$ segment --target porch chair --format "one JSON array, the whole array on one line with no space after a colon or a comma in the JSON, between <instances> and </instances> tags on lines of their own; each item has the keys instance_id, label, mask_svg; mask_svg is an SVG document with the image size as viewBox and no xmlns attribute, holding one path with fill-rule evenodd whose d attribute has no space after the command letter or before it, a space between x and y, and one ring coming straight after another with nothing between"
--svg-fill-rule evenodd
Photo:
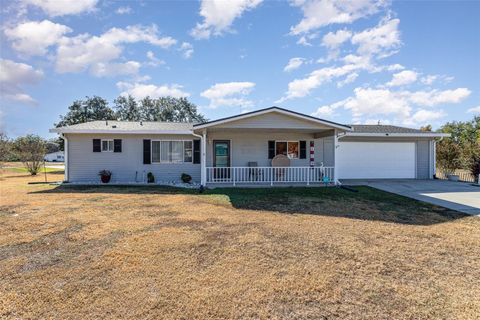
<instances>
[{"instance_id":1,"label":"porch chair","mask_svg":"<svg viewBox=\"0 0 480 320\"><path fill-rule=\"evenodd\" d=\"M273 158L271 163L274 168L275 173L277 182L278 181L282 181L284 179L285 175L285 171L286 171L284 167L290 167L290 160L286 155L280 154L278 155L277 155Z\"/></svg>"},{"instance_id":2,"label":"porch chair","mask_svg":"<svg viewBox=\"0 0 480 320\"><path fill-rule=\"evenodd\" d=\"M258 169L258 163L256 162L248 162L249 172L249 180L251 181L253 176L253 181L258 181L260 176L262 175L262 170L260 169Z\"/></svg>"}]
</instances>

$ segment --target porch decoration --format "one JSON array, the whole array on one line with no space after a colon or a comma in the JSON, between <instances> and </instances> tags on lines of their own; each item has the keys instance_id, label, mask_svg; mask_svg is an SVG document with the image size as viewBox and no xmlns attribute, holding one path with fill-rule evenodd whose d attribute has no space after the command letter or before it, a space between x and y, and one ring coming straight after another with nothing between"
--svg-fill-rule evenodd
<instances>
[{"instance_id":1,"label":"porch decoration","mask_svg":"<svg viewBox=\"0 0 480 320\"><path fill-rule=\"evenodd\" d=\"M107 170L101 170L99 173L100 178L101 176L101 182L104 183L109 183L111 179L112 173L111 171Z\"/></svg>"},{"instance_id":2,"label":"porch decoration","mask_svg":"<svg viewBox=\"0 0 480 320\"><path fill-rule=\"evenodd\" d=\"M314 157L314 150L315 152L314 145L314 141L310 141L310 166L313 167L315 166Z\"/></svg>"}]
</instances>

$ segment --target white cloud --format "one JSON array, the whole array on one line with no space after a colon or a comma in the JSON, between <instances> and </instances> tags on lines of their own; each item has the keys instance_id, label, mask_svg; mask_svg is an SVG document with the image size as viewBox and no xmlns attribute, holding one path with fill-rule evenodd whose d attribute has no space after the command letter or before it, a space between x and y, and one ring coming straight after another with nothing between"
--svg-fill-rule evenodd
<instances>
[{"instance_id":1,"label":"white cloud","mask_svg":"<svg viewBox=\"0 0 480 320\"><path fill-rule=\"evenodd\" d=\"M166 84L157 86L153 84L146 84L138 82L133 83L125 82L117 82L117 88L122 91L120 95L131 95L137 99L141 99L148 96L154 98L169 96L177 98L186 97L190 96L190 94L182 90L183 86L176 84Z\"/></svg>"},{"instance_id":2,"label":"white cloud","mask_svg":"<svg viewBox=\"0 0 480 320\"><path fill-rule=\"evenodd\" d=\"M212 86L208 89L204 91L199 95L210 100L209 108L215 108L221 106L232 106L249 107L253 104L252 101L245 99L245 96L248 95L255 86L255 83L251 82L230 82L226 83L218 83Z\"/></svg>"},{"instance_id":3,"label":"white cloud","mask_svg":"<svg viewBox=\"0 0 480 320\"><path fill-rule=\"evenodd\" d=\"M176 43L176 40L170 37L159 37L157 28L155 25L148 27L136 25L134 26L128 26L124 29L118 28L113 28L99 36L92 36L88 34L84 34L69 38L64 37L60 40L57 48L56 65L56 70L61 73L74 72L80 72L90 68L100 63L107 64L121 56L124 49L121 44L141 42L145 42L163 48L168 48Z\"/></svg>"},{"instance_id":4,"label":"white cloud","mask_svg":"<svg viewBox=\"0 0 480 320\"><path fill-rule=\"evenodd\" d=\"M44 20L40 22L32 21L22 23L13 28L7 28L3 31L8 39L13 42L12 47L17 51L27 55L46 55L48 47L58 43L63 36L67 33L72 32L72 29L64 25L55 23L48 20Z\"/></svg>"},{"instance_id":5,"label":"white cloud","mask_svg":"<svg viewBox=\"0 0 480 320\"><path fill-rule=\"evenodd\" d=\"M467 110L467 113L476 113L480 114L480 104L479 106L471 108Z\"/></svg>"},{"instance_id":6,"label":"white cloud","mask_svg":"<svg viewBox=\"0 0 480 320\"><path fill-rule=\"evenodd\" d=\"M23 3L35 6L40 8L48 15L52 17L67 15L73 15L94 10L98 0L76 0L72 1L58 0L22 0Z\"/></svg>"},{"instance_id":7,"label":"white cloud","mask_svg":"<svg viewBox=\"0 0 480 320\"><path fill-rule=\"evenodd\" d=\"M451 103L455 104L461 102L471 94L470 90L466 88L458 88L453 90L445 90L441 91L437 90L424 91L408 92L409 91L402 92L403 95L408 97L411 102L421 106L427 106L431 107L440 104Z\"/></svg>"},{"instance_id":8,"label":"white cloud","mask_svg":"<svg viewBox=\"0 0 480 320\"><path fill-rule=\"evenodd\" d=\"M397 71L405 69L405 67L400 64L391 64L393 65L388 65L386 68L387 71Z\"/></svg>"},{"instance_id":9,"label":"white cloud","mask_svg":"<svg viewBox=\"0 0 480 320\"><path fill-rule=\"evenodd\" d=\"M141 65L138 61L129 61L124 63L97 63L91 66L90 71L91 74L97 77L105 77L123 75L137 75Z\"/></svg>"},{"instance_id":10,"label":"white cloud","mask_svg":"<svg viewBox=\"0 0 480 320\"><path fill-rule=\"evenodd\" d=\"M358 54L363 55L376 55L380 58L388 56L396 52L396 50L401 46L400 34L398 27L400 20L398 19L390 19L387 17L380 22L377 26L354 34L351 39L352 44L358 45Z\"/></svg>"},{"instance_id":11,"label":"white cloud","mask_svg":"<svg viewBox=\"0 0 480 320\"><path fill-rule=\"evenodd\" d=\"M301 79L295 79L289 83L287 92L285 96L276 102L280 103L288 99L299 98L306 96L314 89L325 83L329 82L334 79L349 75L357 70L369 68L369 62L362 59L354 59L350 59L351 63L346 64L340 67L327 67L315 70L308 75L308 77Z\"/></svg>"},{"instance_id":12,"label":"white cloud","mask_svg":"<svg viewBox=\"0 0 480 320\"><path fill-rule=\"evenodd\" d=\"M334 115L334 108L330 106L321 106L314 112L311 115L315 117L321 118L326 117L330 117Z\"/></svg>"},{"instance_id":13,"label":"white cloud","mask_svg":"<svg viewBox=\"0 0 480 320\"><path fill-rule=\"evenodd\" d=\"M330 32L325 35L322 39L322 45L330 49L335 49L337 48L343 43L350 39L352 35L352 32L348 30L339 30L335 32Z\"/></svg>"},{"instance_id":14,"label":"white cloud","mask_svg":"<svg viewBox=\"0 0 480 320\"><path fill-rule=\"evenodd\" d=\"M439 110L435 111L421 109L416 112L415 112L411 118L406 120L404 123L410 123L414 124L423 125L429 124L433 121L443 118L446 114L443 110Z\"/></svg>"},{"instance_id":15,"label":"white cloud","mask_svg":"<svg viewBox=\"0 0 480 320\"><path fill-rule=\"evenodd\" d=\"M355 72L350 74L345 78L345 79L338 82L337 83L337 87L340 88L347 84L351 83L355 81L359 75L359 74Z\"/></svg>"},{"instance_id":16,"label":"white cloud","mask_svg":"<svg viewBox=\"0 0 480 320\"><path fill-rule=\"evenodd\" d=\"M367 0L355 1L314 0L298 0L292 2L292 6L300 7L303 12L303 19L295 26L291 27L290 33L294 35L298 35L310 32L316 29L332 24L349 24L360 18L368 16L379 11L379 9L385 5L384 1Z\"/></svg>"},{"instance_id":17,"label":"white cloud","mask_svg":"<svg viewBox=\"0 0 480 320\"><path fill-rule=\"evenodd\" d=\"M164 60L158 59L152 51L148 51L146 54L146 55L149 60L147 63L148 66L157 67L157 66L166 64L166 62Z\"/></svg>"},{"instance_id":18,"label":"white cloud","mask_svg":"<svg viewBox=\"0 0 480 320\"><path fill-rule=\"evenodd\" d=\"M354 91L354 96L348 98L326 106L332 109L342 108L351 111L353 117L357 119L366 116L371 117L376 115L393 116L397 122L407 124L419 123L429 120L435 120L444 115L443 110L424 110L422 109L414 110L415 107L431 107L448 103L453 104L459 103L469 96L470 90L462 88L441 91L437 90L425 91L391 91L390 89L356 88Z\"/></svg>"},{"instance_id":19,"label":"white cloud","mask_svg":"<svg viewBox=\"0 0 480 320\"><path fill-rule=\"evenodd\" d=\"M132 13L132 8L128 6L124 6L117 8L117 10L115 12L120 15L128 14Z\"/></svg>"},{"instance_id":20,"label":"white cloud","mask_svg":"<svg viewBox=\"0 0 480 320\"><path fill-rule=\"evenodd\" d=\"M286 72L289 72L294 70L300 67L305 61L305 59L304 58L296 57L295 58L291 58L288 63L284 68L285 73Z\"/></svg>"},{"instance_id":21,"label":"white cloud","mask_svg":"<svg viewBox=\"0 0 480 320\"><path fill-rule=\"evenodd\" d=\"M0 59L0 82L2 83L1 96L2 99L29 104L34 104L35 100L27 94L23 92L22 85L37 84L43 77L43 72L35 69L31 66L27 64L14 62L13 60Z\"/></svg>"},{"instance_id":22,"label":"white cloud","mask_svg":"<svg viewBox=\"0 0 480 320\"><path fill-rule=\"evenodd\" d=\"M193 45L187 42L183 42L181 45L179 50L182 52L182 56L186 59L190 59L192 56L194 52Z\"/></svg>"},{"instance_id":23,"label":"white cloud","mask_svg":"<svg viewBox=\"0 0 480 320\"><path fill-rule=\"evenodd\" d=\"M430 85L439 78L437 77L439 76L433 75L428 75L426 76L421 78L421 82L426 85Z\"/></svg>"},{"instance_id":24,"label":"white cloud","mask_svg":"<svg viewBox=\"0 0 480 320\"><path fill-rule=\"evenodd\" d=\"M400 72L393 75L392 80L386 83L386 85L391 87L396 86L401 86L405 85L410 84L416 81L418 76L417 72L409 70L405 70Z\"/></svg>"},{"instance_id":25,"label":"white cloud","mask_svg":"<svg viewBox=\"0 0 480 320\"><path fill-rule=\"evenodd\" d=\"M263 0L237 0L233 1L217 0L202 0L200 10L200 14L205 20L201 23L197 23L190 33L195 39L207 39L212 36L217 36L221 35L225 32L228 32L235 19L240 17L244 12L256 8Z\"/></svg>"}]
</instances>

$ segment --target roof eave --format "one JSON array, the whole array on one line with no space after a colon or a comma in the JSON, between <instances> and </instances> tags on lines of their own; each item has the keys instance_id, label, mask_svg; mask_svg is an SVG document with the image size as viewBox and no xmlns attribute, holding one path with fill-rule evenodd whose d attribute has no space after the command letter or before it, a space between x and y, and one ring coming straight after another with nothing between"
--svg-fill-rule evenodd
<instances>
[{"instance_id":1,"label":"roof eave","mask_svg":"<svg viewBox=\"0 0 480 320\"><path fill-rule=\"evenodd\" d=\"M362 137L426 137L437 138L450 137L451 135L447 133L431 133L427 132L423 133L364 133L352 132L348 132L343 136Z\"/></svg>"}]
</instances>

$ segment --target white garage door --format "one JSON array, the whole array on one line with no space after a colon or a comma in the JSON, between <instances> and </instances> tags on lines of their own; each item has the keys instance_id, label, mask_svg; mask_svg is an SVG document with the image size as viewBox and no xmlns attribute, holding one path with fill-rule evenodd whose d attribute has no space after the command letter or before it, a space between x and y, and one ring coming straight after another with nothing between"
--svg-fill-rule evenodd
<instances>
[{"instance_id":1,"label":"white garage door","mask_svg":"<svg viewBox=\"0 0 480 320\"><path fill-rule=\"evenodd\" d=\"M366 142L340 142L337 151L337 162L339 179L362 179L415 178L415 143Z\"/></svg>"}]
</instances>

